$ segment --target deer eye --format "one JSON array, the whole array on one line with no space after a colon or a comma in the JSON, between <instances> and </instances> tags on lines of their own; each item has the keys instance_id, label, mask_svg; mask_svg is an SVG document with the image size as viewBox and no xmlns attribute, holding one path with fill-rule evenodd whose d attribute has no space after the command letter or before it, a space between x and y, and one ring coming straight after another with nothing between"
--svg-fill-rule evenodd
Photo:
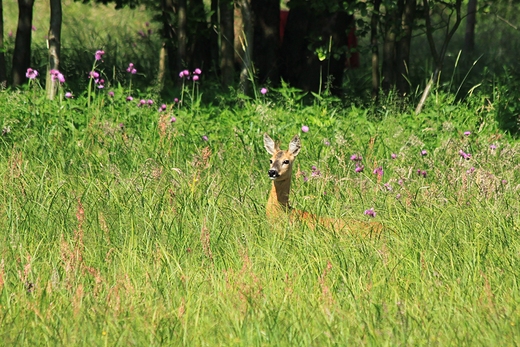
<instances>
[{"instance_id":1,"label":"deer eye","mask_svg":"<svg viewBox=\"0 0 520 347\"><path fill-rule=\"evenodd\" d=\"M284 165L288 165L290 163L289 160L284 160L283 163Z\"/></svg>"}]
</instances>

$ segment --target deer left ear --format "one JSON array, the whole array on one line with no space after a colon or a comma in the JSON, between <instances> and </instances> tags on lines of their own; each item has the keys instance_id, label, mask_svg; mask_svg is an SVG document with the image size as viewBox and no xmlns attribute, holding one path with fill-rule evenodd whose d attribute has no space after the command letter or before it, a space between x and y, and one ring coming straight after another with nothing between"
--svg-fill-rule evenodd
<instances>
[{"instance_id":1,"label":"deer left ear","mask_svg":"<svg viewBox=\"0 0 520 347\"><path fill-rule=\"evenodd\" d=\"M271 139L269 135L266 133L264 133L264 146L268 153L272 155L278 151L277 145L276 145L275 141Z\"/></svg>"},{"instance_id":2,"label":"deer left ear","mask_svg":"<svg viewBox=\"0 0 520 347\"><path fill-rule=\"evenodd\" d=\"M301 145L300 138L296 135L295 135L289 144L289 151L293 156L297 156L300 151L301 147Z\"/></svg>"}]
</instances>

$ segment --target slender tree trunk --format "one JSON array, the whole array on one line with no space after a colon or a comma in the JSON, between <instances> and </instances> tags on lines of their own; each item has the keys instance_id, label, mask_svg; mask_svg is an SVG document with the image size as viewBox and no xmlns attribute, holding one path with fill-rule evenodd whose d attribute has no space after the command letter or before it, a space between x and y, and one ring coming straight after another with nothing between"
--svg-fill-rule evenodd
<instances>
[{"instance_id":1,"label":"slender tree trunk","mask_svg":"<svg viewBox=\"0 0 520 347\"><path fill-rule=\"evenodd\" d=\"M475 45L475 30L476 20L477 4L477 0L469 0L468 2L466 22L465 38L464 45L464 50L469 56L473 52Z\"/></svg>"},{"instance_id":2,"label":"slender tree trunk","mask_svg":"<svg viewBox=\"0 0 520 347\"><path fill-rule=\"evenodd\" d=\"M253 40L253 33L254 27L253 22L253 18L249 0L240 0L240 5L243 22L244 42L242 42L243 52L243 58L240 76L240 89L245 95L249 95L251 91L252 80L253 80L255 74L252 60L254 43Z\"/></svg>"},{"instance_id":3,"label":"slender tree trunk","mask_svg":"<svg viewBox=\"0 0 520 347\"><path fill-rule=\"evenodd\" d=\"M219 34L220 30L219 19L219 0L211 0L211 15L210 22L211 20L210 37L210 46L211 62L213 70L219 74L220 67L218 63L219 61Z\"/></svg>"},{"instance_id":4,"label":"slender tree trunk","mask_svg":"<svg viewBox=\"0 0 520 347\"><path fill-rule=\"evenodd\" d=\"M164 84L166 73L166 68L167 56L168 58L166 44L167 43L163 42L159 54L159 64L158 68L157 83L159 84L161 91L164 86Z\"/></svg>"},{"instance_id":5,"label":"slender tree trunk","mask_svg":"<svg viewBox=\"0 0 520 347\"><path fill-rule=\"evenodd\" d=\"M52 79L49 72L52 70L59 70L61 37L62 11L61 0L51 0L50 3L51 10L50 21L50 26L48 36L49 57L48 70L46 76L46 89L47 95L50 100L53 100L57 91L59 83L57 79Z\"/></svg>"},{"instance_id":6,"label":"slender tree trunk","mask_svg":"<svg viewBox=\"0 0 520 347\"><path fill-rule=\"evenodd\" d=\"M402 16L402 25L400 38L397 44L397 67L396 86L399 93L404 96L404 95L408 94L410 86L408 78L408 69L410 53L410 49L416 5L416 0L406 0L404 4Z\"/></svg>"},{"instance_id":7,"label":"slender tree trunk","mask_svg":"<svg viewBox=\"0 0 520 347\"><path fill-rule=\"evenodd\" d=\"M173 24L175 15L174 0L161 0L162 12L163 30L162 35L164 40L160 54L160 58L164 59L163 64L163 70L159 69L158 77L159 83L164 82L166 71L168 69L170 73L170 78L175 81L178 77L177 73L176 54L174 43L176 36Z\"/></svg>"},{"instance_id":8,"label":"slender tree trunk","mask_svg":"<svg viewBox=\"0 0 520 347\"><path fill-rule=\"evenodd\" d=\"M187 60L189 62L188 66L193 69L198 68L207 69L211 64L211 41L210 39L211 33L208 27L208 23L206 19L206 13L203 0L190 0L190 28L195 28L196 34L189 38L191 42Z\"/></svg>"},{"instance_id":9,"label":"slender tree trunk","mask_svg":"<svg viewBox=\"0 0 520 347\"><path fill-rule=\"evenodd\" d=\"M18 20L18 25L16 34L15 45L13 56L12 72L13 84L12 82L13 87L18 86L26 81L26 70L30 67L31 51L31 37L34 0L18 0L19 15Z\"/></svg>"},{"instance_id":10,"label":"slender tree trunk","mask_svg":"<svg viewBox=\"0 0 520 347\"><path fill-rule=\"evenodd\" d=\"M280 0L251 0L251 7L254 18L254 40L255 46L253 59L260 83L264 83L269 80L272 84L277 84L279 80L278 62L280 42Z\"/></svg>"},{"instance_id":11,"label":"slender tree trunk","mask_svg":"<svg viewBox=\"0 0 520 347\"><path fill-rule=\"evenodd\" d=\"M178 0L177 15L178 22L177 23L177 45L178 43L177 52L177 71L181 71L185 66L186 61L187 45L187 0Z\"/></svg>"},{"instance_id":12,"label":"slender tree trunk","mask_svg":"<svg viewBox=\"0 0 520 347\"><path fill-rule=\"evenodd\" d=\"M234 76L234 7L233 0L220 0L220 36L221 34L220 43L220 58L221 80L223 86L230 86L233 84Z\"/></svg>"},{"instance_id":13,"label":"slender tree trunk","mask_svg":"<svg viewBox=\"0 0 520 347\"><path fill-rule=\"evenodd\" d=\"M399 23L398 18L398 8L388 9L387 7L385 31L383 50L382 75L383 76L382 85L383 90L387 92L394 87L395 87L397 66L396 61L396 43ZM403 0L399 0L398 2L404 1Z\"/></svg>"},{"instance_id":14,"label":"slender tree trunk","mask_svg":"<svg viewBox=\"0 0 520 347\"><path fill-rule=\"evenodd\" d=\"M455 12L456 18L454 24L450 27L450 22L449 20L446 29L446 34L442 43L440 51L437 50L433 37L434 28L431 22L430 13L430 7L429 0L423 0L426 34L431 53L435 63L435 69L432 77L424 90L420 100L416 108L415 113L417 114L421 113L427 98L433 86L433 84L437 82L443 67L443 63L449 43L461 23L461 10L462 0L456 0L456 1L452 8L452 13Z\"/></svg>"},{"instance_id":15,"label":"slender tree trunk","mask_svg":"<svg viewBox=\"0 0 520 347\"><path fill-rule=\"evenodd\" d=\"M4 36L3 13L3 2L4 1L0 0L0 89L5 89L7 86L7 80L6 61L5 59L3 38Z\"/></svg>"},{"instance_id":16,"label":"slender tree trunk","mask_svg":"<svg viewBox=\"0 0 520 347\"><path fill-rule=\"evenodd\" d=\"M379 54L377 34L377 29L379 21L381 0L373 0L374 7L373 12L371 18L371 34L370 38L372 54L372 90L371 94L373 99L377 99L379 94L380 82L379 59Z\"/></svg>"}]
</instances>

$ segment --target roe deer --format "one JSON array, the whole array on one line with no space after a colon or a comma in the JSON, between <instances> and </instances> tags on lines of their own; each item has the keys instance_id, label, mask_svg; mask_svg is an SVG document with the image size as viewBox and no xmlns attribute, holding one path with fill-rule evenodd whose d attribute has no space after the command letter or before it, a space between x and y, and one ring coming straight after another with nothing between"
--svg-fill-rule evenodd
<instances>
[{"instance_id":1,"label":"roe deer","mask_svg":"<svg viewBox=\"0 0 520 347\"><path fill-rule=\"evenodd\" d=\"M319 225L339 231L343 229L353 232L360 233L379 234L382 230L382 224L377 222L367 222L355 220L344 220L328 218L322 218L303 211L291 208L289 204L289 198L292 176L292 167L295 159L301 148L301 143L299 138L296 134L292 139L289 144L288 150L281 150L278 144L265 133L264 136L264 146L268 153L272 155L268 172L268 176L272 181L272 188L267 203L266 210L267 218L274 222L287 213L291 222L297 220L307 223L309 227L314 228Z\"/></svg>"}]
</instances>

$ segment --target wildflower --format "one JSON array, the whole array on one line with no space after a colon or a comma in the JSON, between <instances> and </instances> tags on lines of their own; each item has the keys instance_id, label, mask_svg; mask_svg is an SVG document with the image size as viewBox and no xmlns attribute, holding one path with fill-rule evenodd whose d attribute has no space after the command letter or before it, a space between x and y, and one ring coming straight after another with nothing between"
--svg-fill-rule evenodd
<instances>
[{"instance_id":1,"label":"wildflower","mask_svg":"<svg viewBox=\"0 0 520 347\"><path fill-rule=\"evenodd\" d=\"M488 147L492 150L498 149L496 148L498 147L494 144L492 144Z\"/></svg>"},{"instance_id":2,"label":"wildflower","mask_svg":"<svg viewBox=\"0 0 520 347\"><path fill-rule=\"evenodd\" d=\"M475 171L475 167L472 167L465 172L468 174L470 174L474 172Z\"/></svg>"},{"instance_id":3,"label":"wildflower","mask_svg":"<svg viewBox=\"0 0 520 347\"><path fill-rule=\"evenodd\" d=\"M364 214L373 218L376 217L376 213L373 207L364 211Z\"/></svg>"},{"instance_id":4,"label":"wildflower","mask_svg":"<svg viewBox=\"0 0 520 347\"><path fill-rule=\"evenodd\" d=\"M208 136L204 135L202 137L203 142L204 141L208 141Z\"/></svg>"},{"instance_id":5,"label":"wildflower","mask_svg":"<svg viewBox=\"0 0 520 347\"><path fill-rule=\"evenodd\" d=\"M73 94L70 92L66 92L64 96L67 98L73 98Z\"/></svg>"},{"instance_id":6,"label":"wildflower","mask_svg":"<svg viewBox=\"0 0 520 347\"><path fill-rule=\"evenodd\" d=\"M139 107L146 104L146 101L143 99L142 99L138 102L137 106Z\"/></svg>"},{"instance_id":7,"label":"wildflower","mask_svg":"<svg viewBox=\"0 0 520 347\"><path fill-rule=\"evenodd\" d=\"M153 100L150 99L145 102L149 105L152 105L154 103Z\"/></svg>"},{"instance_id":8,"label":"wildflower","mask_svg":"<svg viewBox=\"0 0 520 347\"><path fill-rule=\"evenodd\" d=\"M381 167L376 167L378 168L374 169L373 173L379 176L383 176L383 168Z\"/></svg>"},{"instance_id":9,"label":"wildflower","mask_svg":"<svg viewBox=\"0 0 520 347\"><path fill-rule=\"evenodd\" d=\"M199 76L198 75L194 75L193 77L193 81L195 81L199 80Z\"/></svg>"},{"instance_id":10,"label":"wildflower","mask_svg":"<svg viewBox=\"0 0 520 347\"><path fill-rule=\"evenodd\" d=\"M309 127L304 125L305 126L302 126L301 130L303 131L301 132L307 133L309 131Z\"/></svg>"},{"instance_id":11,"label":"wildflower","mask_svg":"<svg viewBox=\"0 0 520 347\"><path fill-rule=\"evenodd\" d=\"M89 78L94 78L96 83L97 83L97 79L99 78L99 73L95 71L91 71L89 74Z\"/></svg>"},{"instance_id":12,"label":"wildflower","mask_svg":"<svg viewBox=\"0 0 520 347\"><path fill-rule=\"evenodd\" d=\"M401 195L399 192L396 196L396 198L398 201L401 197Z\"/></svg>"},{"instance_id":13,"label":"wildflower","mask_svg":"<svg viewBox=\"0 0 520 347\"><path fill-rule=\"evenodd\" d=\"M459 154L462 158L467 160L471 159L471 154L467 153L465 153L462 149L461 151L460 149Z\"/></svg>"},{"instance_id":14,"label":"wildflower","mask_svg":"<svg viewBox=\"0 0 520 347\"><path fill-rule=\"evenodd\" d=\"M124 132L124 123L119 123L118 126L122 132L123 130Z\"/></svg>"},{"instance_id":15,"label":"wildflower","mask_svg":"<svg viewBox=\"0 0 520 347\"><path fill-rule=\"evenodd\" d=\"M196 75L200 75L202 73L201 69L197 68L196 68L193 73Z\"/></svg>"},{"instance_id":16,"label":"wildflower","mask_svg":"<svg viewBox=\"0 0 520 347\"><path fill-rule=\"evenodd\" d=\"M26 73L26 77L32 80L36 78L38 75L38 71L31 68L28 68Z\"/></svg>"},{"instance_id":17,"label":"wildflower","mask_svg":"<svg viewBox=\"0 0 520 347\"><path fill-rule=\"evenodd\" d=\"M139 30L138 33L141 37L146 37L146 34L141 30Z\"/></svg>"},{"instance_id":18,"label":"wildflower","mask_svg":"<svg viewBox=\"0 0 520 347\"><path fill-rule=\"evenodd\" d=\"M307 182L308 181L308 177L304 176L303 179L304 182Z\"/></svg>"},{"instance_id":19,"label":"wildflower","mask_svg":"<svg viewBox=\"0 0 520 347\"><path fill-rule=\"evenodd\" d=\"M104 87L104 81L105 83L104 79L101 79L94 81L98 84L97 88L98 86L98 89L103 89Z\"/></svg>"},{"instance_id":20,"label":"wildflower","mask_svg":"<svg viewBox=\"0 0 520 347\"><path fill-rule=\"evenodd\" d=\"M263 96L264 95L268 92L268 89L264 87L265 88L261 88L260 92Z\"/></svg>"},{"instance_id":21,"label":"wildflower","mask_svg":"<svg viewBox=\"0 0 520 347\"><path fill-rule=\"evenodd\" d=\"M177 103L179 102L179 99L178 98L174 98L174 102Z\"/></svg>"},{"instance_id":22,"label":"wildflower","mask_svg":"<svg viewBox=\"0 0 520 347\"><path fill-rule=\"evenodd\" d=\"M353 161L360 161L362 160L362 156L357 154L353 154L352 156L351 154L350 160Z\"/></svg>"},{"instance_id":23,"label":"wildflower","mask_svg":"<svg viewBox=\"0 0 520 347\"><path fill-rule=\"evenodd\" d=\"M325 139L324 141L324 145L326 146L330 146L330 142L329 141Z\"/></svg>"},{"instance_id":24,"label":"wildflower","mask_svg":"<svg viewBox=\"0 0 520 347\"><path fill-rule=\"evenodd\" d=\"M500 182L505 185L506 183L507 185L508 181L504 179Z\"/></svg>"},{"instance_id":25,"label":"wildflower","mask_svg":"<svg viewBox=\"0 0 520 347\"><path fill-rule=\"evenodd\" d=\"M311 176L313 177L317 177L321 176L321 174L319 170L318 170L316 166L312 166L311 169L312 173L311 171Z\"/></svg>"},{"instance_id":26,"label":"wildflower","mask_svg":"<svg viewBox=\"0 0 520 347\"><path fill-rule=\"evenodd\" d=\"M364 168L364 166L362 165L356 165L355 171L356 173L363 172Z\"/></svg>"},{"instance_id":27,"label":"wildflower","mask_svg":"<svg viewBox=\"0 0 520 347\"><path fill-rule=\"evenodd\" d=\"M179 73L179 77L182 78L184 77L184 71L182 71Z\"/></svg>"},{"instance_id":28,"label":"wildflower","mask_svg":"<svg viewBox=\"0 0 520 347\"><path fill-rule=\"evenodd\" d=\"M427 155L427 151L425 150L423 150L420 152L421 156L426 156Z\"/></svg>"},{"instance_id":29,"label":"wildflower","mask_svg":"<svg viewBox=\"0 0 520 347\"><path fill-rule=\"evenodd\" d=\"M425 179L427 176L427 172L424 170L419 169L418 168L417 173L419 176L423 176Z\"/></svg>"},{"instance_id":30,"label":"wildflower","mask_svg":"<svg viewBox=\"0 0 520 347\"><path fill-rule=\"evenodd\" d=\"M170 123L175 123L176 121L176 117L172 116L170 119Z\"/></svg>"},{"instance_id":31,"label":"wildflower","mask_svg":"<svg viewBox=\"0 0 520 347\"><path fill-rule=\"evenodd\" d=\"M133 99L133 97L131 96L127 96L126 99L126 101L132 101Z\"/></svg>"},{"instance_id":32,"label":"wildflower","mask_svg":"<svg viewBox=\"0 0 520 347\"><path fill-rule=\"evenodd\" d=\"M114 95L115 95L113 91L109 91L108 94L110 97L114 97Z\"/></svg>"},{"instance_id":33,"label":"wildflower","mask_svg":"<svg viewBox=\"0 0 520 347\"><path fill-rule=\"evenodd\" d=\"M103 55L106 53L102 50L97 50L95 53L95 60L98 61L102 59L102 55Z\"/></svg>"},{"instance_id":34,"label":"wildflower","mask_svg":"<svg viewBox=\"0 0 520 347\"><path fill-rule=\"evenodd\" d=\"M126 70L128 72L132 74L136 74L137 70L134 68L134 64L133 63L129 63L129 65Z\"/></svg>"},{"instance_id":35,"label":"wildflower","mask_svg":"<svg viewBox=\"0 0 520 347\"><path fill-rule=\"evenodd\" d=\"M389 183L385 183L384 186L387 190L388 191L392 191L393 189Z\"/></svg>"},{"instance_id":36,"label":"wildflower","mask_svg":"<svg viewBox=\"0 0 520 347\"><path fill-rule=\"evenodd\" d=\"M391 155L391 159L396 159L397 158L397 154L393 153Z\"/></svg>"},{"instance_id":37,"label":"wildflower","mask_svg":"<svg viewBox=\"0 0 520 347\"><path fill-rule=\"evenodd\" d=\"M161 111L165 111L167 109L167 105L166 104L162 104L159 110Z\"/></svg>"},{"instance_id":38,"label":"wildflower","mask_svg":"<svg viewBox=\"0 0 520 347\"><path fill-rule=\"evenodd\" d=\"M472 133L470 131L466 131L462 134L464 134L464 136L468 136Z\"/></svg>"},{"instance_id":39,"label":"wildflower","mask_svg":"<svg viewBox=\"0 0 520 347\"><path fill-rule=\"evenodd\" d=\"M404 182L401 178L400 180L399 178L398 183L400 186L403 186Z\"/></svg>"}]
</instances>

